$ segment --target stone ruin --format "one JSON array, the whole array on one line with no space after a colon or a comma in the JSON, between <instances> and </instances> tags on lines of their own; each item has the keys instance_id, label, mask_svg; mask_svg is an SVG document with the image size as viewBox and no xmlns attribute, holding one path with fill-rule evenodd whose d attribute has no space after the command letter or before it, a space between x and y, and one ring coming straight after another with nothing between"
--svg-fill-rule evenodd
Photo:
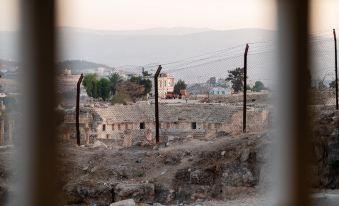
<instances>
[{"instance_id":1,"label":"stone ruin","mask_svg":"<svg viewBox=\"0 0 339 206\"><path fill-rule=\"evenodd\" d=\"M165 142L192 138L205 140L212 139L219 136L236 135L242 133L242 107L234 105L227 104L159 104L160 133L160 142ZM122 105L116 105L104 107L81 108L80 117L80 122L82 137L87 144L95 139L103 141L108 141L118 146L129 147L133 145L151 145L155 143L155 125L154 104L145 104ZM247 115L247 132L261 132L267 128L268 118L268 112L266 107L254 107L248 108ZM63 139L68 140L75 135L75 110L70 110L65 113L64 124Z\"/></svg>"}]
</instances>

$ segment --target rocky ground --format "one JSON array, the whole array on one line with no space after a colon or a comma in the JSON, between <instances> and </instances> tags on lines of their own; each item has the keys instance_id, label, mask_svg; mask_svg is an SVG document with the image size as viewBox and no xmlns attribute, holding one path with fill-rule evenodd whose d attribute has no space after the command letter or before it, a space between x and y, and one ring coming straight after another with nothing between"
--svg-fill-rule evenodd
<instances>
[{"instance_id":1,"label":"rocky ground","mask_svg":"<svg viewBox=\"0 0 339 206\"><path fill-rule=\"evenodd\" d=\"M270 181L268 173L270 165L268 161L271 154L271 136L269 132L262 134L248 134L235 137L224 136L210 141L204 141L192 139L178 140L174 139L166 144L145 147L137 146L129 148L118 148L106 143L96 141L93 145L77 147L72 143L61 144L58 156L60 163L58 171L63 177L61 182L63 197L62 205L108 205L124 200L132 201L133 203L112 204L125 206L132 205L166 205L237 206L263 205L268 202L264 194ZM327 110L315 113L314 117L312 145L313 145L312 186L318 188L339 189L339 183L339 134L339 121L336 113ZM13 149L12 147L0 148L0 203L5 198L9 189L7 181L11 173L9 169L10 155ZM323 196L320 192L320 198L316 198L316 203L326 203L331 204L339 198L333 194Z\"/></svg>"},{"instance_id":2,"label":"rocky ground","mask_svg":"<svg viewBox=\"0 0 339 206\"><path fill-rule=\"evenodd\" d=\"M266 153L269 148L270 140L266 135L249 134L235 138L227 137L218 138L212 141L185 140L188 142L171 142L168 146L152 147L112 148L108 145L97 143L89 147L76 147L70 144L63 146L59 156L62 161L59 172L64 176L63 180L64 204L73 205L107 205L113 202L132 198L138 203L159 203L169 205L187 204L191 203L204 202L209 204L206 200L234 200L240 198L248 198L258 193L262 169L267 159ZM212 204L218 205L218 202Z\"/></svg>"},{"instance_id":3,"label":"rocky ground","mask_svg":"<svg viewBox=\"0 0 339 206\"><path fill-rule=\"evenodd\" d=\"M312 143L312 160L313 160L311 169L312 175L311 183L314 188L337 189L339 188L339 112L334 112L334 109L318 108L318 110L313 110L314 112L313 117L314 121L312 126L313 130Z\"/></svg>"}]
</instances>

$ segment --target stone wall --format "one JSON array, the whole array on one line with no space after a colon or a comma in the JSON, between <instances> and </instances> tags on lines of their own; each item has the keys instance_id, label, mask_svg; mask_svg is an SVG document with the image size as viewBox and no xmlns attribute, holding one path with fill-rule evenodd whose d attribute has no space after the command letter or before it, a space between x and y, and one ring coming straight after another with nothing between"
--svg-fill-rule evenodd
<instances>
[{"instance_id":1,"label":"stone wall","mask_svg":"<svg viewBox=\"0 0 339 206\"><path fill-rule=\"evenodd\" d=\"M233 114L230 120L226 122L217 123L205 122L191 122L187 121L169 122L161 122L160 127L160 135L162 142L166 142L170 138L177 138L181 139L188 138L193 138L206 140L215 138L219 136L238 135L242 133L242 110ZM115 123L108 121L107 125L103 123L97 125L96 132L98 139L107 139L111 140L120 146L128 147L137 144L145 144L154 142L155 132L155 122L144 122L144 129L140 129L140 122L134 122ZM247 132L261 132L266 129L267 125L268 111L247 111Z\"/></svg>"}]
</instances>

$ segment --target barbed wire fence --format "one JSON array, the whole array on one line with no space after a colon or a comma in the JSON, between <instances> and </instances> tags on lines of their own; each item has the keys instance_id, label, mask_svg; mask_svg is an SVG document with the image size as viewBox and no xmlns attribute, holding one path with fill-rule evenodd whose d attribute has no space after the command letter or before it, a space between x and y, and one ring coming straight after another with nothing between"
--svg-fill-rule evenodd
<instances>
[{"instance_id":1,"label":"barbed wire fence","mask_svg":"<svg viewBox=\"0 0 339 206\"><path fill-rule=\"evenodd\" d=\"M335 43L332 29L311 36L311 64L312 68L311 77L311 86L312 105L315 105L329 107L331 108L336 106L336 87L335 83L336 79L335 66Z\"/></svg>"},{"instance_id":2,"label":"barbed wire fence","mask_svg":"<svg viewBox=\"0 0 339 206\"><path fill-rule=\"evenodd\" d=\"M243 133L246 125L246 132L261 132L269 129L270 114L274 107L271 100L276 95L278 67L276 63L277 54L276 43L272 40L257 42L248 42L249 48L247 59L247 87L244 86L244 54L246 44L237 45L224 49L168 62L152 63L136 67L135 71L147 71L154 75L160 64L162 69L158 79L159 89L159 101L158 110L159 120L156 125L155 104L155 100L151 98L151 107L145 106L143 111L149 118L149 124L152 128L158 125L160 136L160 142L167 141L166 139L181 136L205 139L228 135L237 135ZM311 66L313 70L310 76L310 88L313 97L312 105L326 106L331 108L335 106L336 99L333 84L335 79L334 60L334 43L332 33L328 32L311 35ZM187 84L186 92L177 94L173 94L174 86L180 79ZM244 94L246 90L246 106L244 110ZM140 122L140 129L145 127L145 123ZM244 125L244 115L246 113L246 124ZM148 77L153 81L155 76Z\"/></svg>"},{"instance_id":3,"label":"barbed wire fence","mask_svg":"<svg viewBox=\"0 0 339 206\"><path fill-rule=\"evenodd\" d=\"M241 134L243 130L243 113L244 87L243 83L244 61L244 53L245 45L243 44L228 48L171 62L161 64L162 68L161 73L165 73L174 77L176 81L182 80L187 83L188 96L183 96L182 99L172 100L167 100L166 96L162 96L159 107L160 119L160 129L162 135L173 135L175 130L178 134L184 134L189 131L193 132L193 136L197 138L206 138L228 134ZM273 41L265 41L261 42L253 42L249 43L248 64L248 91L247 95L248 99L247 116L247 131L252 132L261 131L267 128L269 89L274 91L274 81L272 76L275 72L274 61L275 50ZM234 71L238 68L240 72L240 76L232 78L240 78L241 81L238 89L226 80L230 75L230 71ZM152 64L144 65L140 67L153 73L160 63L154 63ZM174 102L181 103L175 105L175 109L171 108ZM256 82L262 83L262 86L258 85L256 89ZM171 121L167 118L171 116Z\"/></svg>"}]
</instances>

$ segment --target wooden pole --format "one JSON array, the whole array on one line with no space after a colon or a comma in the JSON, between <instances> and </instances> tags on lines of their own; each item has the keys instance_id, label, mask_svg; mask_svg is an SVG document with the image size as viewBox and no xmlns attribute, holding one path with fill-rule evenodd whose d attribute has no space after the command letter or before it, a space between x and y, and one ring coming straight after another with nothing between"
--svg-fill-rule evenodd
<instances>
[{"instance_id":1,"label":"wooden pole","mask_svg":"<svg viewBox=\"0 0 339 206\"><path fill-rule=\"evenodd\" d=\"M79 114L80 110L79 106L80 98L80 88L83 77L83 75L82 73L77 83L77 88L76 105L76 131L77 145L80 146L80 136L79 119Z\"/></svg>"},{"instance_id":2,"label":"wooden pole","mask_svg":"<svg viewBox=\"0 0 339 206\"><path fill-rule=\"evenodd\" d=\"M247 132L246 131L246 127L247 113L246 111L247 107L247 58L249 46L247 43L246 46L244 56L244 83L243 96L244 94L243 101L243 133Z\"/></svg>"},{"instance_id":3,"label":"wooden pole","mask_svg":"<svg viewBox=\"0 0 339 206\"><path fill-rule=\"evenodd\" d=\"M0 145L4 145L5 143L5 122L4 117L1 117L0 124L1 124L0 127Z\"/></svg>"},{"instance_id":4,"label":"wooden pole","mask_svg":"<svg viewBox=\"0 0 339 206\"><path fill-rule=\"evenodd\" d=\"M156 143L159 143L159 130L160 126L159 117L159 110L158 103L159 105L158 98L158 77L160 73L162 68L160 64L154 76L154 82L155 98L155 116L156 132Z\"/></svg>"},{"instance_id":5,"label":"wooden pole","mask_svg":"<svg viewBox=\"0 0 339 206\"><path fill-rule=\"evenodd\" d=\"M337 69L338 71L337 64L337 43L336 32L334 28L333 30L334 39L335 45L335 82L336 98L336 110L338 110L339 109L338 100L338 73Z\"/></svg>"}]
</instances>

